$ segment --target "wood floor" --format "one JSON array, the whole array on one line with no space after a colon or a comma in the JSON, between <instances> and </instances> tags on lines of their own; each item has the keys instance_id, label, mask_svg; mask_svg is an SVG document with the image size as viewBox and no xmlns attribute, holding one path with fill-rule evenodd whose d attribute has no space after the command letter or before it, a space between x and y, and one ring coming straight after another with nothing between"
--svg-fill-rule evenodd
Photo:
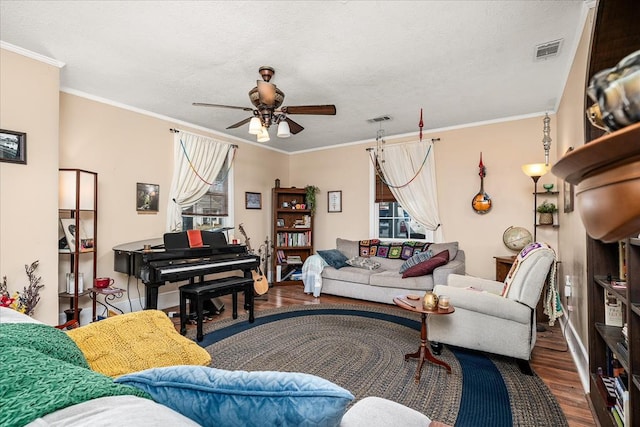
<instances>
[{"instance_id":1,"label":"wood floor","mask_svg":"<svg viewBox=\"0 0 640 427\"><path fill-rule=\"evenodd\" d=\"M559 325L552 327L546 326L546 331L540 332L532 355L531 366L536 373L545 383L555 396L566 416L569 426L573 427L596 426L589 407L574 363ZM303 293L301 286L277 286L270 288L266 298L257 299L255 305L256 318L260 316L261 310L301 304L328 304L345 303L363 305L381 305L385 307L393 307L388 305L327 295L323 295L318 298ZM231 317L231 296L226 296L221 298L227 308L219 315L214 317L213 321L224 319ZM179 319L174 318L174 322L179 328ZM242 297L239 297L239 309L241 309ZM176 306L165 311L177 311Z\"/></svg>"}]
</instances>

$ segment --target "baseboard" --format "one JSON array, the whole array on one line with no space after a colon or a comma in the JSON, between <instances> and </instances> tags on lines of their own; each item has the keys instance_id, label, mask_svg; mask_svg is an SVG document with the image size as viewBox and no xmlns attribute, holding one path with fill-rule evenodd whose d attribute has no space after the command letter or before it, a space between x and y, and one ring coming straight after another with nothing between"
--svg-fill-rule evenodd
<instances>
[{"instance_id":1,"label":"baseboard","mask_svg":"<svg viewBox=\"0 0 640 427\"><path fill-rule=\"evenodd\" d=\"M589 393L589 369L588 352L576 332L571 321L570 316L564 316L558 319L570 352L576 366L585 394ZM564 313L572 313L562 306Z\"/></svg>"}]
</instances>

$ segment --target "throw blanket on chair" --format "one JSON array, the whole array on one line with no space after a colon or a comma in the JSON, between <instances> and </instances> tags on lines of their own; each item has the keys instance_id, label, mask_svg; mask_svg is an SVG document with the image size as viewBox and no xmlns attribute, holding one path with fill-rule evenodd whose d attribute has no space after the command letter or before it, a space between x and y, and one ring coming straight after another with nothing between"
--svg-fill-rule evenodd
<instances>
[{"instance_id":1,"label":"throw blanket on chair","mask_svg":"<svg viewBox=\"0 0 640 427\"><path fill-rule=\"evenodd\" d=\"M522 262L536 252L543 249L550 250L554 253L554 258L547 279L548 286L544 302L544 312L549 318L549 325L553 326L556 320L563 315L556 277L556 261L555 251L548 244L540 242L536 242L527 246L518 254L504 282L505 284L503 289L502 296L506 296L513 280Z\"/></svg>"}]
</instances>

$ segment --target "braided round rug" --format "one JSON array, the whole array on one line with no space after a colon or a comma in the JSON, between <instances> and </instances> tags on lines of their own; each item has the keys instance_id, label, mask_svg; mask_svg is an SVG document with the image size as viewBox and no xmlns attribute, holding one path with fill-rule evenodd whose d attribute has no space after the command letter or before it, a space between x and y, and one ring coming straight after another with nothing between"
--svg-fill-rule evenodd
<instances>
[{"instance_id":1,"label":"braided round rug","mask_svg":"<svg viewBox=\"0 0 640 427\"><path fill-rule=\"evenodd\" d=\"M425 362L419 384L414 383L417 362L412 359L405 361L403 355L417 351L419 346L420 324L418 315L400 310L356 305L306 305L259 311L253 324L248 323L246 313L237 319L205 323L205 339L200 343L212 356L212 366L227 370L304 372L325 378L352 392L357 401L367 396L383 397L413 408L435 420L457 426L491 427L512 426L566 426L567 422L554 396L539 377L522 374L514 359L445 346L439 358L451 366L452 374L439 366ZM195 331L189 329L188 336L194 339Z\"/></svg>"}]
</instances>

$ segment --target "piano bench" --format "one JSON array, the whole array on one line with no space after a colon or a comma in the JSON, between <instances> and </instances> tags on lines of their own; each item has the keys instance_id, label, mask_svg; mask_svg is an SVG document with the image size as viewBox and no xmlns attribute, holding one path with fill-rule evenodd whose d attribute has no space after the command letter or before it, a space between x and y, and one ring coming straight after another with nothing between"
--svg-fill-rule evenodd
<instances>
[{"instance_id":1,"label":"piano bench","mask_svg":"<svg viewBox=\"0 0 640 427\"><path fill-rule=\"evenodd\" d=\"M217 297L224 295L232 294L233 315L233 319L237 319L238 315L237 310L237 292L244 292L244 305L249 311L249 322L254 323L254 305L253 298L254 294L253 283L253 278L235 277L224 278L192 283L179 287L180 299L180 334L186 335L186 326L188 314L186 310L186 301L190 301L191 312L195 311L197 320L197 332L196 337L198 342L202 341L203 337L203 306L205 301Z\"/></svg>"}]
</instances>

